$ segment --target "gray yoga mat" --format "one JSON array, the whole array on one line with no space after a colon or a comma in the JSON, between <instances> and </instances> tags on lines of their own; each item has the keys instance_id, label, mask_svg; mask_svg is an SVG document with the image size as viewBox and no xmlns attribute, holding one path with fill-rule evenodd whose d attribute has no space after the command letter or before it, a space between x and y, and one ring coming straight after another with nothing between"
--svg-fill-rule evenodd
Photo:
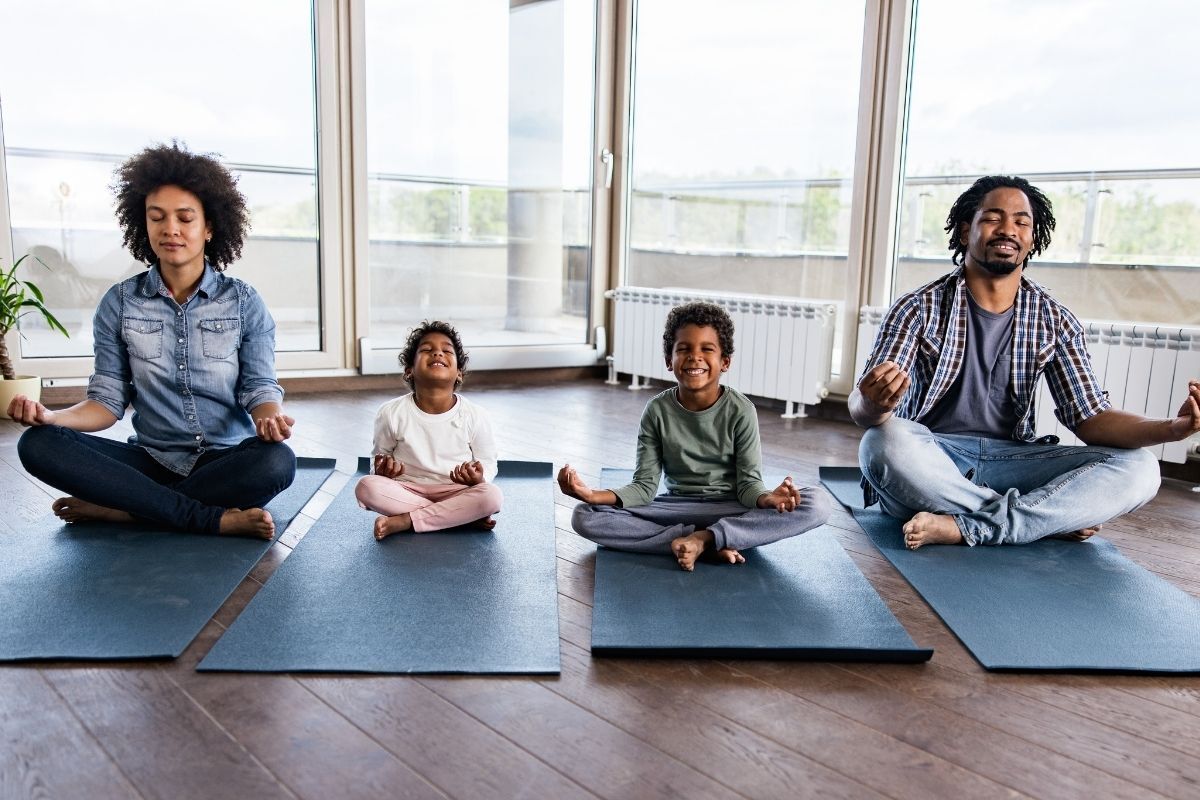
<instances>
[{"instance_id":1,"label":"gray yoga mat","mask_svg":"<svg viewBox=\"0 0 1200 800\"><path fill-rule=\"evenodd\" d=\"M597 548L591 651L598 656L753 658L894 662L920 662L929 660L933 650L918 648L829 530L820 529L745 552L746 564L735 565L698 562L694 573L683 572L668 552L660 556ZM630 471L605 469L602 476L602 486L619 486L629 480Z\"/></svg>"},{"instance_id":2,"label":"gray yoga mat","mask_svg":"<svg viewBox=\"0 0 1200 800\"><path fill-rule=\"evenodd\" d=\"M353 488L370 464L363 458L358 472L197 668L203 671L412 673L486 673L553 674L560 672L552 464L502 461L497 482L505 497L493 532L459 530L395 534L378 543L371 533L376 514L358 507Z\"/></svg>"},{"instance_id":3,"label":"gray yoga mat","mask_svg":"<svg viewBox=\"0 0 1200 800\"><path fill-rule=\"evenodd\" d=\"M1097 535L1082 543L1047 538L1028 545L987 547L927 546L911 552L903 545L902 522L875 509L862 509L861 500L851 513L876 546L916 590L986 669L998 671L1200 673L1200 601L1124 557L1111 543Z\"/></svg>"},{"instance_id":4,"label":"gray yoga mat","mask_svg":"<svg viewBox=\"0 0 1200 800\"><path fill-rule=\"evenodd\" d=\"M118 660L177 657L183 651L272 544L268 541L191 534L144 525L81 523L66 525L55 519L9 532L0 531L0 661L79 659L84 660ZM299 458L294 483L267 505L281 533L334 470L334 459Z\"/></svg>"}]
</instances>

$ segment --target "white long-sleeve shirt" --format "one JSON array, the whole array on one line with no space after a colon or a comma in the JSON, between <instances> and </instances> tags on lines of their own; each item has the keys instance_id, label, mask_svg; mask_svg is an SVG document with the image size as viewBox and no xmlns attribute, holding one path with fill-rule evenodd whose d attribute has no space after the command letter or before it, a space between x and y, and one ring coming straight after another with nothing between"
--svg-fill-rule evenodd
<instances>
[{"instance_id":1,"label":"white long-sleeve shirt","mask_svg":"<svg viewBox=\"0 0 1200 800\"><path fill-rule=\"evenodd\" d=\"M412 393L388 401L380 407L375 417L374 454L389 455L405 467L398 480L427 484L450 484L450 471L464 462L477 460L482 464L485 480L492 483L497 473L497 454L492 430L484 409L455 394L456 404L448 411L441 414L429 414L417 407Z\"/></svg>"}]
</instances>

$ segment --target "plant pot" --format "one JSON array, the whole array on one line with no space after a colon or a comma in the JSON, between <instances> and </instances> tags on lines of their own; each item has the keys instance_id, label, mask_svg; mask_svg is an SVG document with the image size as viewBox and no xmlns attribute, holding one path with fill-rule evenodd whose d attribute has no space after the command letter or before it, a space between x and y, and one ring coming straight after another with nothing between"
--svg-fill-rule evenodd
<instances>
[{"instance_id":1,"label":"plant pot","mask_svg":"<svg viewBox=\"0 0 1200 800\"><path fill-rule=\"evenodd\" d=\"M17 395L23 395L35 401L40 400L41 392L41 378L37 376L19 376L11 380L0 378L0 418L9 419L7 411L13 397Z\"/></svg>"}]
</instances>

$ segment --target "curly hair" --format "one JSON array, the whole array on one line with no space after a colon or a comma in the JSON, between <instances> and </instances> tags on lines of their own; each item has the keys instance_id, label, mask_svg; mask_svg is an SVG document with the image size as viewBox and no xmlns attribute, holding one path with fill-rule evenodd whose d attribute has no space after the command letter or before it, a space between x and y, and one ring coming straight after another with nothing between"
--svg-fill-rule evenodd
<instances>
[{"instance_id":1,"label":"curly hair","mask_svg":"<svg viewBox=\"0 0 1200 800\"><path fill-rule=\"evenodd\" d=\"M949 234L948 249L953 252L952 261L957 266L964 265L967 248L961 241L962 225L970 226L985 196L996 188L1013 188L1022 191L1029 201L1033 215L1033 243L1030 252L1026 257L1024 265L1028 264L1030 257L1041 254L1049 247L1056 222L1053 213L1051 201L1039 190L1022 177L997 175L980 177L970 188L961 194L950 209L944 230Z\"/></svg>"},{"instance_id":2,"label":"curly hair","mask_svg":"<svg viewBox=\"0 0 1200 800\"><path fill-rule=\"evenodd\" d=\"M212 239L205 246L205 256L214 269L221 271L240 257L249 226L249 214L245 198L237 188L237 179L212 155L193 154L175 139L170 145L162 144L150 147L133 156L116 169L114 183L111 188L115 196L117 220L123 232L124 245L135 259L150 266L158 261L150 244L146 219L146 197L163 186L174 185L191 192L201 201L205 221L211 226Z\"/></svg>"},{"instance_id":3,"label":"curly hair","mask_svg":"<svg viewBox=\"0 0 1200 800\"><path fill-rule=\"evenodd\" d=\"M683 327L689 324L712 327L716 330L723 357L733 356L734 348L734 324L727 312L719 306L704 302L692 302L673 308L668 314L664 328L663 341L664 356L667 363L671 362L677 333Z\"/></svg>"},{"instance_id":4,"label":"curly hair","mask_svg":"<svg viewBox=\"0 0 1200 800\"><path fill-rule=\"evenodd\" d=\"M417 352L424 337L433 333L443 334L451 340L455 353L456 361L460 376L456 382L456 388L461 385L466 374L466 367L469 360L469 356L462 343L460 335L456 329L449 323L437 320L426 320L411 332L399 357L399 362L404 373L404 381L413 389L413 380L409 372L415 361Z\"/></svg>"}]
</instances>

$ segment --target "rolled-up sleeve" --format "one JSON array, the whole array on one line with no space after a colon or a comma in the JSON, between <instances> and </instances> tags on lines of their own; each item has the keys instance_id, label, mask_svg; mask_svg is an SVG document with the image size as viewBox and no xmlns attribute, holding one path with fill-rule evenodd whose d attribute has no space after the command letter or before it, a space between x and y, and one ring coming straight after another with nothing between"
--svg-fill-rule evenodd
<instances>
[{"instance_id":1,"label":"rolled-up sleeve","mask_svg":"<svg viewBox=\"0 0 1200 800\"><path fill-rule=\"evenodd\" d=\"M886 361L894 362L902 371L911 372L914 365L923 327L920 302L912 294L898 300L886 313L882 321L871 352L859 376L859 382L868 371Z\"/></svg>"},{"instance_id":2,"label":"rolled-up sleeve","mask_svg":"<svg viewBox=\"0 0 1200 800\"><path fill-rule=\"evenodd\" d=\"M1045 373L1048 387L1056 405L1055 413L1064 426L1072 430L1086 420L1112 407L1107 392L1103 390L1092 368L1086 344L1086 331L1075 316L1063 307L1061 326L1057 332L1054 356L1047 365Z\"/></svg>"},{"instance_id":3,"label":"rolled-up sleeve","mask_svg":"<svg viewBox=\"0 0 1200 800\"><path fill-rule=\"evenodd\" d=\"M94 371L90 378L86 398L102 405L113 414L116 419L121 419L133 396L132 376L127 349L121 335L121 283L109 289L100 302L93 317Z\"/></svg>"},{"instance_id":4,"label":"rolled-up sleeve","mask_svg":"<svg viewBox=\"0 0 1200 800\"><path fill-rule=\"evenodd\" d=\"M249 412L266 402L282 403L284 394L283 390L276 380L275 365L275 323L260 295L250 285L242 284L241 295L242 336L239 349L239 373L236 393L239 404Z\"/></svg>"}]
</instances>

